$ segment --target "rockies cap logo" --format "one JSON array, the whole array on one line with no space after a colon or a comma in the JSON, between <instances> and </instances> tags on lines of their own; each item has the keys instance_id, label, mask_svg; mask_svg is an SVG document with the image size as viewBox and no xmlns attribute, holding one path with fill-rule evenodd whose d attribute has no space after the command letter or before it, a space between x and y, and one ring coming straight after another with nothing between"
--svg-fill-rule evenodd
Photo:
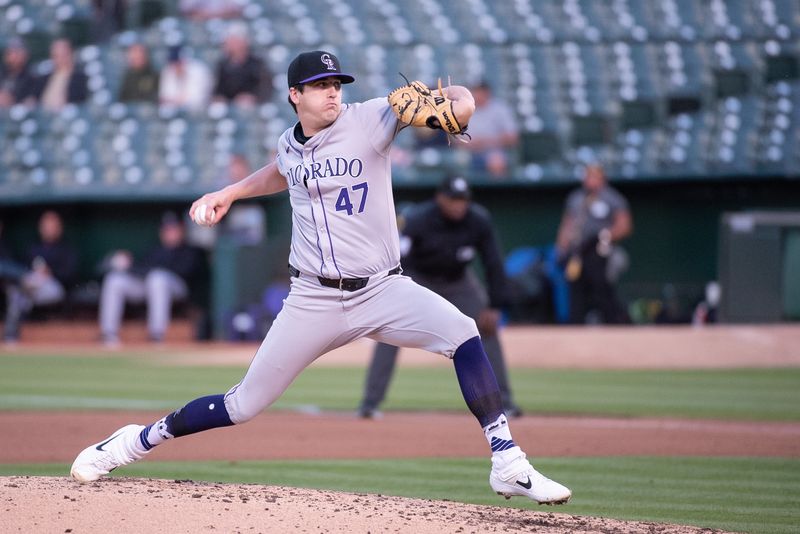
<instances>
[{"instance_id":1,"label":"rockies cap logo","mask_svg":"<svg viewBox=\"0 0 800 534\"><path fill-rule=\"evenodd\" d=\"M332 53L322 50L317 50L300 54L292 60L287 71L287 81L289 87L312 82L327 77L337 77L342 84L351 83L355 81L354 77L349 74L342 73L340 69L340 63L337 57Z\"/></svg>"},{"instance_id":2,"label":"rockies cap logo","mask_svg":"<svg viewBox=\"0 0 800 534\"><path fill-rule=\"evenodd\" d=\"M326 65L328 70L336 71L337 69L333 60L330 56L330 55L326 53L321 55L320 59L322 63Z\"/></svg>"}]
</instances>

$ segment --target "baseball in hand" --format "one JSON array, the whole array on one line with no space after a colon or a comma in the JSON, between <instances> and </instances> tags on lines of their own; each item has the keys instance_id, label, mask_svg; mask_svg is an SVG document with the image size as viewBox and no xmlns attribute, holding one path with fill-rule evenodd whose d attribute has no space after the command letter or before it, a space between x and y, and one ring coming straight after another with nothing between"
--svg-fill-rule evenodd
<instances>
[{"instance_id":1,"label":"baseball in hand","mask_svg":"<svg viewBox=\"0 0 800 534\"><path fill-rule=\"evenodd\" d=\"M199 225L204 226L208 226L212 225L215 221L215 210L206 204L202 204L195 210L194 217L194 222Z\"/></svg>"}]
</instances>

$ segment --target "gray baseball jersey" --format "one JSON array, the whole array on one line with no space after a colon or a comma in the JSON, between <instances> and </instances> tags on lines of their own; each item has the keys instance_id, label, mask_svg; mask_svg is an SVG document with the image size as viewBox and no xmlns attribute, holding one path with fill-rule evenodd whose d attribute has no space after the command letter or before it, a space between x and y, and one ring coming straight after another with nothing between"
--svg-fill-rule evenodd
<instances>
[{"instance_id":1,"label":"gray baseball jersey","mask_svg":"<svg viewBox=\"0 0 800 534\"><path fill-rule=\"evenodd\" d=\"M366 337L393 345L424 349L450 357L461 344L479 334L475 322L442 297L399 274L389 274L400 262L399 241L391 182L390 144L403 126L398 122L385 97L356 104L343 105L338 119L303 144L297 143L292 127L280 137L277 160L279 171L287 180L293 214L293 227L290 262L301 274L292 278L290 293L241 382L232 388L225 397L226 408L233 422L240 423L252 418L278 398L300 372L322 354L362 337ZM354 292L322 286L318 278L370 278L365 287Z\"/></svg>"},{"instance_id":2,"label":"gray baseball jersey","mask_svg":"<svg viewBox=\"0 0 800 534\"><path fill-rule=\"evenodd\" d=\"M385 97L361 103L343 104L341 113L334 123L302 145L295 140L292 127L280 137L277 160L280 173L287 178L293 212L293 225L290 263L302 272L330 278L348 278L369 276L390 270L400 263L395 211L391 185L389 150L392 142L403 125L397 121Z\"/></svg>"}]
</instances>

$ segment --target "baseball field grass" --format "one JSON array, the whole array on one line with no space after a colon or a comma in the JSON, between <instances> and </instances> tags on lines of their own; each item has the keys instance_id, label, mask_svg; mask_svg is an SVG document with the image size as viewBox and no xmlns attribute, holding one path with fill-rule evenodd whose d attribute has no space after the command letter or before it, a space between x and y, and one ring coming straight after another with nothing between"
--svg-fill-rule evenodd
<instances>
[{"instance_id":1,"label":"baseball field grass","mask_svg":"<svg viewBox=\"0 0 800 534\"><path fill-rule=\"evenodd\" d=\"M706 418L729 420L800 421L800 368L778 369L672 370L567 370L515 369L511 379L517 401L523 408L542 414L564 414ZM0 409L144 409L171 410L200 395L225 392L243 376L244 367L217 367L165 366L153 357L121 353L110 358L86 358L29 354L0 358ZM357 367L339 368L313 367L304 371L273 407L279 409L356 410L363 387L365 370ZM439 368L399 368L388 394L384 410L464 410L463 403L453 369Z\"/></svg>"},{"instance_id":2,"label":"baseball field grass","mask_svg":"<svg viewBox=\"0 0 800 534\"><path fill-rule=\"evenodd\" d=\"M800 522L800 460L765 458L696 458L615 457L611 458L583 458L539 459L536 465L545 472L557 473L560 480L575 490L575 496L566 508L532 507L542 511L559 511L571 514L694 525L737 532L784 534L795 533ZM478 504L531 508L531 503L520 499L505 500L488 491L486 481L488 462L485 458L461 459L329 460L320 461L150 462L128 466L117 476L129 476L277 485L448 500ZM58 464L0 465L0 475L42 475L65 476L69 466Z\"/></svg>"},{"instance_id":3,"label":"baseball field grass","mask_svg":"<svg viewBox=\"0 0 800 534\"><path fill-rule=\"evenodd\" d=\"M574 501L560 511L572 514L687 524L751 533L791 533L800 525L800 460L794 458L692 457L537 458L536 466L576 490ZM518 403L531 413L639 417L667 417L737 421L800 421L800 368L779 369L676 370L560 370L514 369L512 379ZM0 358L0 410L171 410L197 396L224 391L241 378L245 367L170 366L153 354L119 352L107 357L79 357L45 354L6 355ZM448 500L479 504L531 507L523 500L505 501L488 491L486 482L488 463L486 458L431 459L186 462L151 461L126 467L119 475L295 486ZM275 409L355 410L363 387L364 369L357 367L313 367L306 370L275 405ZM400 368L397 373L384 409L388 411L465 411L452 368ZM67 464L0 464L0 475L67 475Z\"/></svg>"}]
</instances>

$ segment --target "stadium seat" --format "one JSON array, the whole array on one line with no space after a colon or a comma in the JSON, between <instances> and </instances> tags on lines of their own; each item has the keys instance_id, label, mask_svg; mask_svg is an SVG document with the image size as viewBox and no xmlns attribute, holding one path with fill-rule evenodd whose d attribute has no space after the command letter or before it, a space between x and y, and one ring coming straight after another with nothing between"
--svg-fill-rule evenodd
<instances>
[{"instance_id":1,"label":"stadium seat","mask_svg":"<svg viewBox=\"0 0 800 534\"><path fill-rule=\"evenodd\" d=\"M345 100L362 100L384 94L402 82L398 72L434 85L438 76L449 75L452 83L469 85L485 78L491 79L496 96L507 101L516 114L522 135L520 166L513 171L511 180L557 181L571 178L574 166L590 157L606 157L609 168L627 178L682 177L717 175L799 174L800 79L800 47L797 43L800 9L794 0L662 0L658 2L569 0L517 0L513 2L422 0L410 4L394 0L249 0L243 14L255 50L274 72L275 99L252 113L240 113L234 106L220 114L176 115L152 105L118 107L114 102L124 68L125 49L136 39L150 46L155 67L164 65L169 46L183 42L212 68L222 55L219 44L230 20L192 21L177 17L177 2L135 1L129 9L130 27L101 46L88 42L90 6L85 0L0 1L0 48L13 35L25 40L38 70L54 35L66 35L79 45L78 56L89 77L90 99L73 121L55 117L51 128L35 111L0 111L0 182L8 183L26 172L31 183L45 180L58 187L77 186L90 176L111 188L150 184L194 190L206 189L233 150L246 152L253 165L264 160L279 136L296 118L283 97L287 61L302 49L327 48L343 57L360 82L345 88ZM420 169L403 169L405 175L419 180L461 163L452 150L415 155ZM84 119L90 127L78 137L71 128ZM179 134L173 128L183 120L188 127Z\"/></svg>"}]
</instances>

